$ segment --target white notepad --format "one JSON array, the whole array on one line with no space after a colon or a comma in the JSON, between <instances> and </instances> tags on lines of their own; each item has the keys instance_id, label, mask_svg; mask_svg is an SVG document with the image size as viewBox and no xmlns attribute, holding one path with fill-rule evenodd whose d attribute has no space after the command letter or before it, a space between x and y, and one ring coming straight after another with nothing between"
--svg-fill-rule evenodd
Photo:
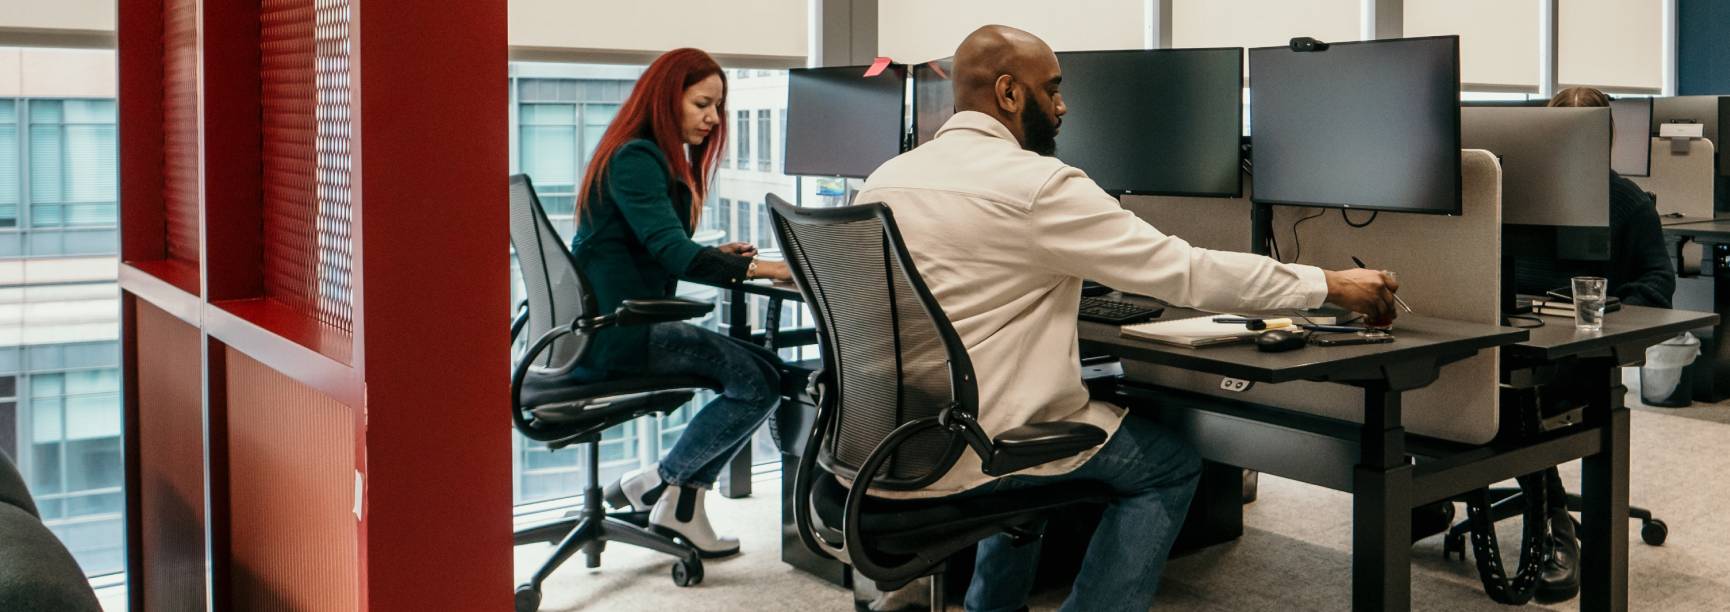
<instances>
[{"instance_id":1,"label":"white notepad","mask_svg":"<svg viewBox=\"0 0 1730 612\"><path fill-rule=\"evenodd\" d=\"M1242 323L1215 323L1212 319L1217 316L1237 316L1233 315L1214 315L1210 314L1192 318L1154 321L1145 323L1121 326L1120 335L1173 345L1193 348L1213 345L1237 343L1257 335L1260 331L1250 330Z\"/></svg>"}]
</instances>

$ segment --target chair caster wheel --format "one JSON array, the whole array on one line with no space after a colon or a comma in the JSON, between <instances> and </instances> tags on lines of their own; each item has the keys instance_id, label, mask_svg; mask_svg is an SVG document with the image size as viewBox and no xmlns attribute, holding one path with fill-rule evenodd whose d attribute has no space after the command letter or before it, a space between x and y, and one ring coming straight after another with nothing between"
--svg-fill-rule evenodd
<instances>
[{"instance_id":1,"label":"chair caster wheel","mask_svg":"<svg viewBox=\"0 0 1730 612\"><path fill-rule=\"evenodd\" d=\"M515 592L515 612L537 612L539 608L542 598L542 594L539 589L528 584L518 586Z\"/></svg>"},{"instance_id":2,"label":"chair caster wheel","mask_svg":"<svg viewBox=\"0 0 1730 612\"><path fill-rule=\"evenodd\" d=\"M1449 534L1444 537L1444 559L1458 558L1461 562L1465 560L1466 553L1465 549L1466 539L1463 534Z\"/></svg>"},{"instance_id":3,"label":"chair caster wheel","mask_svg":"<svg viewBox=\"0 0 1730 612\"><path fill-rule=\"evenodd\" d=\"M1668 529L1666 524L1662 520L1654 518L1644 523L1641 529L1641 536L1643 541L1647 544L1653 546L1662 546L1666 540L1668 535Z\"/></svg>"},{"instance_id":4,"label":"chair caster wheel","mask_svg":"<svg viewBox=\"0 0 1730 612\"><path fill-rule=\"evenodd\" d=\"M703 564L699 558L693 555L690 559L677 562L671 567L671 574L674 584L680 587L690 587L701 583L704 576Z\"/></svg>"}]
</instances>

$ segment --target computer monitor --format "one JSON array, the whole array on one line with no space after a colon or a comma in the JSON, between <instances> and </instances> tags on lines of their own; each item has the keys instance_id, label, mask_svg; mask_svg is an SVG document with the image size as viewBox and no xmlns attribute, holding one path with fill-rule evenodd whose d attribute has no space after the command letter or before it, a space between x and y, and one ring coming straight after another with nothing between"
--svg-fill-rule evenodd
<instances>
[{"instance_id":1,"label":"computer monitor","mask_svg":"<svg viewBox=\"0 0 1730 612\"><path fill-rule=\"evenodd\" d=\"M1502 173L1502 215L1505 253L1579 260L1600 260L1609 258L1609 199L1611 143L1611 110L1607 108L1466 108L1461 111L1462 146L1469 149L1486 149L1499 157ZM1551 228L1540 233L1517 228Z\"/></svg>"},{"instance_id":2,"label":"computer monitor","mask_svg":"<svg viewBox=\"0 0 1730 612\"><path fill-rule=\"evenodd\" d=\"M941 127L954 113L954 93L952 79L953 58L944 58L911 66L913 84L913 127L915 135L914 146L930 141Z\"/></svg>"},{"instance_id":3,"label":"computer monitor","mask_svg":"<svg viewBox=\"0 0 1730 612\"><path fill-rule=\"evenodd\" d=\"M796 69L789 70L785 174L864 178L883 163L901 152L904 128L906 65L893 65L876 76L864 77L867 67L855 66Z\"/></svg>"},{"instance_id":4,"label":"computer monitor","mask_svg":"<svg viewBox=\"0 0 1730 612\"><path fill-rule=\"evenodd\" d=\"M1251 49L1249 53L1253 155L1252 198L1259 203L1440 214L1460 214L1460 100L1458 36L1441 36L1331 44L1326 50L1297 52L1286 46Z\"/></svg>"},{"instance_id":5,"label":"computer monitor","mask_svg":"<svg viewBox=\"0 0 1730 612\"><path fill-rule=\"evenodd\" d=\"M1653 107L1652 97L1636 97L1613 99L1611 105L1613 126L1611 164L1613 170L1623 176L1648 176L1650 172L1651 139L1649 129Z\"/></svg>"},{"instance_id":6,"label":"computer monitor","mask_svg":"<svg viewBox=\"0 0 1730 612\"><path fill-rule=\"evenodd\" d=\"M1242 119L1243 51L1238 48L1067 52L1057 54L1062 71L1061 96L1067 108L1057 139L1057 157L1080 169L1107 191L1126 194L1235 197L1242 196L1240 139Z\"/></svg>"}]
</instances>

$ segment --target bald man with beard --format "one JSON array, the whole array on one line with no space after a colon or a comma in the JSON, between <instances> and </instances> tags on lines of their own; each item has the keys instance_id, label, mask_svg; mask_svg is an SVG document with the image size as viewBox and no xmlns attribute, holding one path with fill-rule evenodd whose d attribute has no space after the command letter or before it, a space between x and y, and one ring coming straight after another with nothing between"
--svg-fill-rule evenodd
<instances>
[{"instance_id":1,"label":"bald man with beard","mask_svg":"<svg viewBox=\"0 0 1730 612\"><path fill-rule=\"evenodd\" d=\"M966 345L978 376L979 423L991 437L1031 422L1068 421L1091 423L1112 434L1106 443L1075 458L1055 461L997 479L983 474L977 456L967 453L931 487L913 492L872 491L884 497L928 497L975 494L1068 480L1098 480L1116 493L1092 539L1064 611L1148 610L1163 567L1197 484L1201 461L1192 448L1151 422L1107 402L1091 400L1080 376L1076 325L1082 278L1180 305L1222 312L1314 308L1327 301L1385 321L1394 318L1395 281L1382 271L1328 271L1247 254L1200 249L1162 233L1130 213L1079 170L1056 159L1056 137L1066 110L1060 92L1062 73L1052 49L1030 33L1002 26L986 26L970 34L954 54L955 115L925 144L882 165L866 181L858 202L881 202L890 207L920 273ZM982 542L965 606L970 612L1022 609L1037 565L1039 545L1014 546L1002 534Z\"/></svg>"}]
</instances>

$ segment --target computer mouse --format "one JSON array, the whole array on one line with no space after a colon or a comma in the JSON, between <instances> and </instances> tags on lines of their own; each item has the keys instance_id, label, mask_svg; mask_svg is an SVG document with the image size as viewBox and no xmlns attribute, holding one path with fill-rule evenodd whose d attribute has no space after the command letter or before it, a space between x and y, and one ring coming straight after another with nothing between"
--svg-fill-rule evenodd
<instances>
[{"instance_id":1,"label":"computer mouse","mask_svg":"<svg viewBox=\"0 0 1730 612\"><path fill-rule=\"evenodd\" d=\"M1309 335L1304 331L1285 329L1275 329L1260 333L1255 339L1255 343L1258 350L1264 352L1282 352L1305 347Z\"/></svg>"}]
</instances>

